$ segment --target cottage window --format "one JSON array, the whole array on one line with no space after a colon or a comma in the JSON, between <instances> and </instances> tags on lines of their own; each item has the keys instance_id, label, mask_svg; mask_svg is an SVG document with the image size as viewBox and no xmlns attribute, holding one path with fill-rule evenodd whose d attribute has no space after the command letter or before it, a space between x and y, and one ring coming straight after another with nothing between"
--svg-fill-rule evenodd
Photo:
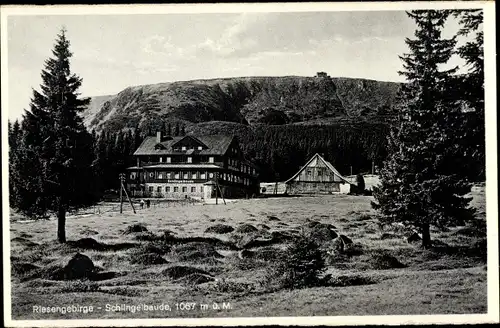
<instances>
[{"instance_id":1,"label":"cottage window","mask_svg":"<svg viewBox=\"0 0 500 328\"><path fill-rule=\"evenodd\" d=\"M204 187L202 185L200 188L200 192L203 192L204 191Z\"/></svg>"},{"instance_id":2,"label":"cottage window","mask_svg":"<svg viewBox=\"0 0 500 328\"><path fill-rule=\"evenodd\" d=\"M167 176L167 179L171 179L171 174L169 171L166 176Z\"/></svg>"},{"instance_id":3,"label":"cottage window","mask_svg":"<svg viewBox=\"0 0 500 328\"><path fill-rule=\"evenodd\" d=\"M160 186L157 187L157 191L159 194L162 190L162 187Z\"/></svg>"},{"instance_id":4,"label":"cottage window","mask_svg":"<svg viewBox=\"0 0 500 328\"><path fill-rule=\"evenodd\" d=\"M322 176L322 171L320 170L316 173L319 173L316 175L321 176Z\"/></svg>"},{"instance_id":5,"label":"cottage window","mask_svg":"<svg viewBox=\"0 0 500 328\"><path fill-rule=\"evenodd\" d=\"M149 177L152 178L154 177L154 172L150 172Z\"/></svg>"},{"instance_id":6,"label":"cottage window","mask_svg":"<svg viewBox=\"0 0 500 328\"><path fill-rule=\"evenodd\" d=\"M182 148L182 151L184 151L186 150L186 146L182 146L181 150Z\"/></svg>"},{"instance_id":7,"label":"cottage window","mask_svg":"<svg viewBox=\"0 0 500 328\"><path fill-rule=\"evenodd\" d=\"M187 157L187 163L192 163L192 157Z\"/></svg>"},{"instance_id":8,"label":"cottage window","mask_svg":"<svg viewBox=\"0 0 500 328\"><path fill-rule=\"evenodd\" d=\"M170 187L168 186L166 186L165 189L166 192L170 192Z\"/></svg>"},{"instance_id":9,"label":"cottage window","mask_svg":"<svg viewBox=\"0 0 500 328\"><path fill-rule=\"evenodd\" d=\"M135 172L134 172L130 174L130 179L135 179L136 177Z\"/></svg>"},{"instance_id":10,"label":"cottage window","mask_svg":"<svg viewBox=\"0 0 500 328\"><path fill-rule=\"evenodd\" d=\"M188 173L184 173L183 175L183 179L188 179L189 177Z\"/></svg>"},{"instance_id":11,"label":"cottage window","mask_svg":"<svg viewBox=\"0 0 500 328\"><path fill-rule=\"evenodd\" d=\"M203 149L202 146L198 146L198 148L197 149L201 151Z\"/></svg>"},{"instance_id":12,"label":"cottage window","mask_svg":"<svg viewBox=\"0 0 500 328\"><path fill-rule=\"evenodd\" d=\"M163 179L163 174L161 173L158 174L158 179Z\"/></svg>"},{"instance_id":13,"label":"cottage window","mask_svg":"<svg viewBox=\"0 0 500 328\"><path fill-rule=\"evenodd\" d=\"M182 192L187 192L187 187L185 186L182 187Z\"/></svg>"},{"instance_id":14,"label":"cottage window","mask_svg":"<svg viewBox=\"0 0 500 328\"><path fill-rule=\"evenodd\" d=\"M214 174L213 173L209 173L209 178L213 178L214 176Z\"/></svg>"},{"instance_id":15,"label":"cottage window","mask_svg":"<svg viewBox=\"0 0 500 328\"><path fill-rule=\"evenodd\" d=\"M306 175L311 175L312 173L313 172L309 169L307 170L306 171Z\"/></svg>"},{"instance_id":16,"label":"cottage window","mask_svg":"<svg viewBox=\"0 0 500 328\"><path fill-rule=\"evenodd\" d=\"M192 193L196 192L196 187L191 187L191 192L194 192Z\"/></svg>"},{"instance_id":17,"label":"cottage window","mask_svg":"<svg viewBox=\"0 0 500 328\"><path fill-rule=\"evenodd\" d=\"M163 162L163 158L161 155L159 158L159 162L162 163Z\"/></svg>"},{"instance_id":18,"label":"cottage window","mask_svg":"<svg viewBox=\"0 0 500 328\"><path fill-rule=\"evenodd\" d=\"M197 179L197 174L198 173L194 172L192 174L192 179Z\"/></svg>"},{"instance_id":19,"label":"cottage window","mask_svg":"<svg viewBox=\"0 0 500 328\"><path fill-rule=\"evenodd\" d=\"M171 163L171 157L167 157L166 160L167 163Z\"/></svg>"},{"instance_id":20,"label":"cottage window","mask_svg":"<svg viewBox=\"0 0 500 328\"><path fill-rule=\"evenodd\" d=\"M206 177L205 173L201 173L200 175L200 179L205 179Z\"/></svg>"},{"instance_id":21,"label":"cottage window","mask_svg":"<svg viewBox=\"0 0 500 328\"><path fill-rule=\"evenodd\" d=\"M149 186L148 190L150 191L148 192L153 192L153 186Z\"/></svg>"},{"instance_id":22,"label":"cottage window","mask_svg":"<svg viewBox=\"0 0 500 328\"><path fill-rule=\"evenodd\" d=\"M179 187L175 186L174 188L174 192L178 192L179 191Z\"/></svg>"},{"instance_id":23,"label":"cottage window","mask_svg":"<svg viewBox=\"0 0 500 328\"><path fill-rule=\"evenodd\" d=\"M179 179L180 178L180 174L179 173L175 173L175 179Z\"/></svg>"},{"instance_id":24,"label":"cottage window","mask_svg":"<svg viewBox=\"0 0 500 328\"><path fill-rule=\"evenodd\" d=\"M209 157L209 163L214 163L214 157Z\"/></svg>"}]
</instances>

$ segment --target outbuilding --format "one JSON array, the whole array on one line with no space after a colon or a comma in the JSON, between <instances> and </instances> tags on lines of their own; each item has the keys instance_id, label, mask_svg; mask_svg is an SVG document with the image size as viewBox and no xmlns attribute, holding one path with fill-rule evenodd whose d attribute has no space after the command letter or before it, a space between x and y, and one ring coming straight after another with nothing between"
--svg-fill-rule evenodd
<instances>
[{"instance_id":1,"label":"outbuilding","mask_svg":"<svg viewBox=\"0 0 500 328\"><path fill-rule=\"evenodd\" d=\"M316 153L297 173L285 182L287 186L287 194L319 194L342 193L349 193L352 184L343 176L335 168L332 164L324 159L320 154Z\"/></svg>"}]
</instances>

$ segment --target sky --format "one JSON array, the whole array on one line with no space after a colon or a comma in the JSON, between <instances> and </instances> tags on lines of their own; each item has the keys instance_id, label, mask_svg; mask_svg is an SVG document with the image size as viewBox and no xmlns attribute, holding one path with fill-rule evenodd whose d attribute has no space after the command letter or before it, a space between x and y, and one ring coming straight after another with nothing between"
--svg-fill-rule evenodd
<instances>
[{"instance_id":1,"label":"sky","mask_svg":"<svg viewBox=\"0 0 500 328\"><path fill-rule=\"evenodd\" d=\"M84 80L80 91L83 96L92 96L116 94L128 86L185 80L246 76L284 76L288 75L313 76L322 70L333 77L356 77L388 81L403 81L397 72L403 68L398 56L408 51L405 42L405 37L413 37L415 24L403 11L346 11L341 12L273 12L161 14L95 15L46 15L32 16L15 15L7 17L7 32L9 120L20 118L24 109L28 107L32 94L32 87L38 90L41 83L40 75L45 60L49 58L57 35L63 26L67 29L67 36L71 43L71 70ZM449 34L455 32L458 25L451 20L447 27Z\"/></svg>"}]
</instances>

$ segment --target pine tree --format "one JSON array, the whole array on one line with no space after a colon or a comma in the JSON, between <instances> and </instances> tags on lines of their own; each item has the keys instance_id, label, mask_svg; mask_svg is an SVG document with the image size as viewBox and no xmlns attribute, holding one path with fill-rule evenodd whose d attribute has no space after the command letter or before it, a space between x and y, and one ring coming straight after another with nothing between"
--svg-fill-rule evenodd
<instances>
[{"instance_id":1,"label":"pine tree","mask_svg":"<svg viewBox=\"0 0 500 328\"><path fill-rule=\"evenodd\" d=\"M58 35L52 54L54 56L46 60L41 75L42 79L41 92L34 90L29 111L25 111L22 124L23 136L19 151L19 159L15 169L17 177L11 181L18 191L18 196L12 205L25 214L34 217L44 217L51 213L55 213L58 220L57 238L59 242L66 242L65 225L67 212L92 204L95 200L95 194L92 189L92 172L91 165L93 160L91 135L87 132L78 113L85 109L91 99L79 97L78 90L83 82L79 77L71 73L69 60L72 55L69 49L70 44L64 29Z\"/></svg>"},{"instance_id":2,"label":"pine tree","mask_svg":"<svg viewBox=\"0 0 500 328\"><path fill-rule=\"evenodd\" d=\"M456 95L451 89L456 68L441 69L441 65L447 63L453 52L456 39L441 39L441 31L450 12L430 10L409 11L408 16L415 20L417 27L414 39L405 39L411 53L401 56L405 70L399 73L407 78L407 83L402 89L402 97L404 104L400 110L398 126L391 132L389 142L389 155L381 171L381 186L373 190L377 202L371 205L380 210L386 222L400 222L418 229L422 234L422 247L431 247L430 226L444 227L460 223L472 217L474 211L468 207L470 199L463 196L470 191L470 184L456 171L456 163L464 160L460 137L456 132L456 128L460 125L461 111Z\"/></svg>"}]
</instances>

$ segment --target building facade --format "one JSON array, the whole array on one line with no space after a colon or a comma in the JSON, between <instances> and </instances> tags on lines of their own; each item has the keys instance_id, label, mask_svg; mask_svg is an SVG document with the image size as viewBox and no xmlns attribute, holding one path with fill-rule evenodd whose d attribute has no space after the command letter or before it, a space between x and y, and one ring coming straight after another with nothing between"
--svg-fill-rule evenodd
<instances>
[{"instance_id":1,"label":"building facade","mask_svg":"<svg viewBox=\"0 0 500 328\"><path fill-rule=\"evenodd\" d=\"M346 193L350 192L351 183L336 170L330 162L326 161L323 157L316 153L296 174L286 181L286 192L289 194L313 194Z\"/></svg>"},{"instance_id":2,"label":"building facade","mask_svg":"<svg viewBox=\"0 0 500 328\"><path fill-rule=\"evenodd\" d=\"M244 158L238 143L234 137L225 135L215 135L199 136L189 135L177 137L163 137L159 131L156 136L147 137L135 152L136 166L127 168L127 188L134 197L152 197L173 199L194 198L206 198L219 197L235 198L242 197L252 197L259 193L258 173L255 166Z\"/></svg>"}]
</instances>

